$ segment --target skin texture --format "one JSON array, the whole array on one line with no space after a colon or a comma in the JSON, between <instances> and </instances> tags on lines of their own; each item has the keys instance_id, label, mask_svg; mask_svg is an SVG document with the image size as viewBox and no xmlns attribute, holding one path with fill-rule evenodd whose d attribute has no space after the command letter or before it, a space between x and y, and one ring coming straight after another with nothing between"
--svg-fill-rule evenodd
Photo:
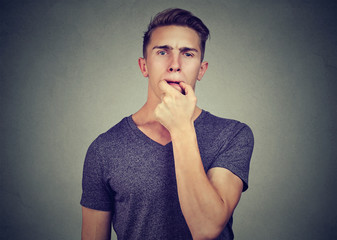
<instances>
[{"instance_id":1,"label":"skin texture","mask_svg":"<svg viewBox=\"0 0 337 240\"><path fill-rule=\"evenodd\" d=\"M200 61L201 57L199 42L199 37L193 29L179 26L166 26L155 29L152 34L150 42L147 48L147 59L139 58L138 63L143 76L148 78L148 97L144 106L132 116L134 121L139 129L150 138L164 146L172 140L179 201L183 214L194 239L214 239L219 235L227 223L240 199L243 183L236 175L223 168L212 168L206 174L202 164L193 122L201 114L201 109L196 106L197 100L194 91L196 81L201 80L207 69L209 63ZM90 213L95 216L89 225L84 225L84 233L89 232L88 236L106 236L110 234L106 222L110 220L110 215ZM88 215L88 210L84 208L83 222L89 222L84 215ZM104 222L103 227L96 227L100 222ZM106 239L104 238L83 238L87 239Z\"/></svg>"},{"instance_id":2,"label":"skin texture","mask_svg":"<svg viewBox=\"0 0 337 240\"><path fill-rule=\"evenodd\" d=\"M111 238L111 212L99 211L83 207L82 208L82 235L81 239L84 240L110 240Z\"/></svg>"}]
</instances>

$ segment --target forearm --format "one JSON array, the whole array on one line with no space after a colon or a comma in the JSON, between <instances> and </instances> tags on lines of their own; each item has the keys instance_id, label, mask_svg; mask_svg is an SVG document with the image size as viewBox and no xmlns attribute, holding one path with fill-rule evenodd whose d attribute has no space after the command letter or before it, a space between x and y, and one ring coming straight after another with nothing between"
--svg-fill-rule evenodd
<instances>
[{"instance_id":1,"label":"forearm","mask_svg":"<svg viewBox=\"0 0 337 240\"><path fill-rule=\"evenodd\" d=\"M209 180L204 170L200 155L196 136L193 124L176 133L171 133L173 148L178 192L181 208L194 239L207 239L214 238L222 231L230 216L230 214L225 202L221 198Z\"/></svg>"}]
</instances>

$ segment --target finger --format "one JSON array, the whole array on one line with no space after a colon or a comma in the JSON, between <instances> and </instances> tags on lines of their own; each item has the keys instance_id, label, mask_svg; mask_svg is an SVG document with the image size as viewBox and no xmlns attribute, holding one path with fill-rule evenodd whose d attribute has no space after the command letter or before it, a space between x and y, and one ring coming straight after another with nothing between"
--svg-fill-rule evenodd
<instances>
[{"instance_id":1,"label":"finger","mask_svg":"<svg viewBox=\"0 0 337 240\"><path fill-rule=\"evenodd\" d=\"M168 84L165 80L161 80L158 84L159 84L159 88L166 94L173 95L178 93L176 92L180 92L178 90Z\"/></svg>"},{"instance_id":2,"label":"finger","mask_svg":"<svg viewBox=\"0 0 337 240\"><path fill-rule=\"evenodd\" d=\"M158 84L160 89L164 92L167 93L168 93L172 90L170 85L164 80L161 80Z\"/></svg>"},{"instance_id":3,"label":"finger","mask_svg":"<svg viewBox=\"0 0 337 240\"><path fill-rule=\"evenodd\" d=\"M179 83L181 88L182 88L185 93L186 96L195 96L193 88L188 84L185 83L185 82L181 82Z\"/></svg>"},{"instance_id":4,"label":"finger","mask_svg":"<svg viewBox=\"0 0 337 240\"><path fill-rule=\"evenodd\" d=\"M158 84L159 89L162 91L160 95L161 100L163 100L163 99L165 96L167 92L165 84L166 83L167 85L166 81L160 81Z\"/></svg>"}]
</instances>

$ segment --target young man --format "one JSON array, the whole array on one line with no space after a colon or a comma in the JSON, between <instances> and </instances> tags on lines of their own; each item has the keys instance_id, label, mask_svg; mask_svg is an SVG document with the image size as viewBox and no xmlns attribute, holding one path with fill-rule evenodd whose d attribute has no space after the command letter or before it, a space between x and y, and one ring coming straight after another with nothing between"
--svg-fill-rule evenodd
<instances>
[{"instance_id":1,"label":"young man","mask_svg":"<svg viewBox=\"0 0 337 240\"><path fill-rule=\"evenodd\" d=\"M253 147L253 135L248 126L240 122L216 117L196 106L195 85L197 80L201 80L207 69L208 63L203 61L205 46L209 31L202 21L187 11L179 9L168 9L158 14L151 22L144 36L143 49L144 58L139 58L139 67L144 77L148 78L148 95L146 103L138 112L126 118L96 139L89 148L85 160L83 178L83 192L81 201L83 218L82 229L82 239L110 239L111 221L119 239L233 239L232 224L232 215L243 191L247 190L249 165Z\"/></svg>"}]
</instances>

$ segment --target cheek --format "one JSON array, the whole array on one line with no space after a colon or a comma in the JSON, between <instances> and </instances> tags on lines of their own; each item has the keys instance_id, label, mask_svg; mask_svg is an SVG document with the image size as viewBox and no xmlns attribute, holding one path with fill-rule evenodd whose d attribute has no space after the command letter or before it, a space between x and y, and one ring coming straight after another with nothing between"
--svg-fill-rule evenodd
<instances>
[{"instance_id":1,"label":"cheek","mask_svg":"<svg viewBox=\"0 0 337 240\"><path fill-rule=\"evenodd\" d=\"M196 79L198 77L200 70L200 66L196 65L197 66L193 65L191 65L185 69L189 76L192 78Z\"/></svg>"},{"instance_id":2,"label":"cheek","mask_svg":"<svg viewBox=\"0 0 337 240\"><path fill-rule=\"evenodd\" d=\"M163 71L164 67L164 63L163 65L162 61L156 61L152 62L152 63L148 65L148 70L151 74L152 72L152 75L156 75Z\"/></svg>"}]
</instances>

